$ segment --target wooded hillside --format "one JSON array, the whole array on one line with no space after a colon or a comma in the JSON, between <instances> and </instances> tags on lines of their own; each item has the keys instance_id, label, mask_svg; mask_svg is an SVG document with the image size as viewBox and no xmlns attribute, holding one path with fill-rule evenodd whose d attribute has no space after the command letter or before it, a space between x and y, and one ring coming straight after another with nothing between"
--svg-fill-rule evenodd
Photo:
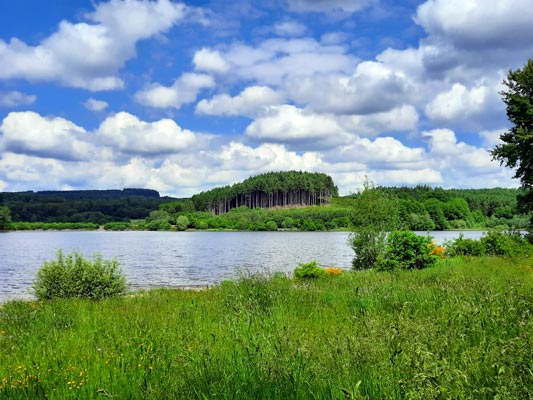
<instances>
[{"instance_id":1,"label":"wooded hillside","mask_svg":"<svg viewBox=\"0 0 533 400\"><path fill-rule=\"evenodd\" d=\"M228 212L232 209L244 206L251 208L264 208L321 205L329 202L332 197L338 196L338 190L330 176L322 173L313 173L298 171L290 171L286 172L271 172L251 177L237 184L217 188L194 195L191 199L197 211L206 211L218 215Z\"/></svg>"}]
</instances>

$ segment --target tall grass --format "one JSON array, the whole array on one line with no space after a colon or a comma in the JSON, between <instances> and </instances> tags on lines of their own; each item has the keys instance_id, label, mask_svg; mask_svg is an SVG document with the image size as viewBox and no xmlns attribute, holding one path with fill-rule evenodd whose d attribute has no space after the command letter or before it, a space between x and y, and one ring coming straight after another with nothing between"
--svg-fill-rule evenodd
<instances>
[{"instance_id":1,"label":"tall grass","mask_svg":"<svg viewBox=\"0 0 533 400\"><path fill-rule=\"evenodd\" d=\"M277 274L269 278L255 277L224 283L207 291L157 290L98 302L83 300L56 300L48 302L11 302L0 308L0 399L50 398L55 399L161 399L165 398L202 399L446 399L533 399L533 268L526 263L494 258L440 260L437 267L424 270L384 272L362 271L308 281L294 280Z\"/></svg>"}]
</instances>

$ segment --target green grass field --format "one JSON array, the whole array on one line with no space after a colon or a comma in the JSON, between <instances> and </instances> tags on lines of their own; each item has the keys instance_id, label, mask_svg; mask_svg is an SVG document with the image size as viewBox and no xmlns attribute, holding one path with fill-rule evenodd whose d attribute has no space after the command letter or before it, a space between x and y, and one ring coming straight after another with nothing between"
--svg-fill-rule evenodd
<instances>
[{"instance_id":1,"label":"green grass field","mask_svg":"<svg viewBox=\"0 0 533 400\"><path fill-rule=\"evenodd\" d=\"M167 398L204 399L533 399L533 260L513 261L499 258L441 259L437 266L426 270L383 273L369 271L346 273L314 281L296 281L283 276L245 278L236 282L227 282L206 291L157 290L104 301L62 300L47 302L11 302L0 308L0 399L163 399Z\"/></svg>"}]
</instances>

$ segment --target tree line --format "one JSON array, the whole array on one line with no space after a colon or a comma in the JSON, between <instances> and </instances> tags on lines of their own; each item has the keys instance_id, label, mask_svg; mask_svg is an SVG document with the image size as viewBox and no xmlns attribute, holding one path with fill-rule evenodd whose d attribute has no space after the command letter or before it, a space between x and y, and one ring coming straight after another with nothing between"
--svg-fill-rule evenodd
<instances>
[{"instance_id":1,"label":"tree line","mask_svg":"<svg viewBox=\"0 0 533 400\"><path fill-rule=\"evenodd\" d=\"M95 190L24 192L6 192L0 193L0 205L10 210L10 218L13 222L84 223L104 224L108 222L119 221L128 222L132 219L144 219L152 211L158 208L161 203L177 200L175 198L161 197L157 191L148 189L126 189L122 190Z\"/></svg>"},{"instance_id":2,"label":"tree line","mask_svg":"<svg viewBox=\"0 0 533 400\"><path fill-rule=\"evenodd\" d=\"M255 176L233 185L216 188L194 195L191 199L195 210L208 212L215 215L224 214L235 208L245 206L251 209L258 208L265 208L320 205L329 203L331 198L338 196L338 190L330 176L322 173L313 173L298 171L289 171L287 172L271 172Z\"/></svg>"}]
</instances>

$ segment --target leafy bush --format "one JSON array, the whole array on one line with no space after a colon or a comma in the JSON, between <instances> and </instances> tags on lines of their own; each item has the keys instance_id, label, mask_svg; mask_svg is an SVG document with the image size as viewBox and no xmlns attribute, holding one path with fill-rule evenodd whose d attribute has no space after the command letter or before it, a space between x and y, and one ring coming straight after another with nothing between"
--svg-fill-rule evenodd
<instances>
[{"instance_id":1,"label":"leafy bush","mask_svg":"<svg viewBox=\"0 0 533 400\"><path fill-rule=\"evenodd\" d=\"M351 212L351 220L353 227L353 231L349 239L349 244L353 249L355 254L352 263L354 269L367 269L377 267L378 260L382 259L386 248L386 232L396 229L400 223L400 217L397 199L394 198L380 188L375 188L371 182L366 182L364 189L353 202L354 207Z\"/></svg>"},{"instance_id":2,"label":"leafy bush","mask_svg":"<svg viewBox=\"0 0 533 400\"><path fill-rule=\"evenodd\" d=\"M378 269L387 270L398 268L407 269L422 269L430 266L434 264L436 260L436 256L432 255L433 245L430 237L426 237L418 235L410 231L393 231L388 235L386 249L383 258L378 261Z\"/></svg>"},{"instance_id":3,"label":"leafy bush","mask_svg":"<svg viewBox=\"0 0 533 400\"><path fill-rule=\"evenodd\" d=\"M182 215L178 216L178 217L176 221L176 229L179 231L183 231L187 229L190 223L188 216Z\"/></svg>"},{"instance_id":4,"label":"leafy bush","mask_svg":"<svg viewBox=\"0 0 533 400\"><path fill-rule=\"evenodd\" d=\"M527 239L518 233L509 232L505 232L501 230L490 230L479 240L484 250L485 254L499 256L511 256L526 255L531 252L531 247L528 242Z\"/></svg>"},{"instance_id":5,"label":"leafy bush","mask_svg":"<svg viewBox=\"0 0 533 400\"><path fill-rule=\"evenodd\" d=\"M318 265L316 261L310 261L312 262L299 264L299 267L295 268L294 273L294 277L302 279L314 279L322 277L327 275L326 271Z\"/></svg>"},{"instance_id":6,"label":"leafy bush","mask_svg":"<svg viewBox=\"0 0 533 400\"><path fill-rule=\"evenodd\" d=\"M459 238L449 241L445 243L446 250L446 254L450 256L480 256L484 254L484 250L483 246L480 241L468 238L465 239L463 234L460 234Z\"/></svg>"},{"instance_id":7,"label":"leafy bush","mask_svg":"<svg viewBox=\"0 0 533 400\"><path fill-rule=\"evenodd\" d=\"M271 220L266 223L266 230L271 231L276 231L278 230L278 226L276 222Z\"/></svg>"},{"instance_id":8,"label":"leafy bush","mask_svg":"<svg viewBox=\"0 0 533 400\"><path fill-rule=\"evenodd\" d=\"M484 234L480 240L466 239L461 235L456 239L446 243L446 254L453 256L478 256L482 255L514 257L517 256L527 256L533 253L533 246L529 243L527 238L518 233L512 232L506 232L500 229L493 229Z\"/></svg>"},{"instance_id":9,"label":"leafy bush","mask_svg":"<svg viewBox=\"0 0 533 400\"><path fill-rule=\"evenodd\" d=\"M66 255L60 250L57 255L57 260L45 261L43 266L37 273L37 277L33 287L36 297L40 300L46 300L56 298L69 298L78 297L96 299L120 295L126 292L126 280L121 271L117 260L103 260L101 255L96 254L91 261L83 257L80 253L76 252Z\"/></svg>"}]
</instances>

